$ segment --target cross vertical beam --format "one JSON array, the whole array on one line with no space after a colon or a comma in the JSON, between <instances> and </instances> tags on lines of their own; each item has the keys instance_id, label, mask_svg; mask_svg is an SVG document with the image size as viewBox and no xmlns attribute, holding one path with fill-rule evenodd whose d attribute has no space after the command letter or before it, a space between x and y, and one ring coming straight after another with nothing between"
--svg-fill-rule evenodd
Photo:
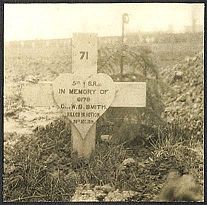
<instances>
[{"instance_id":1,"label":"cross vertical beam","mask_svg":"<svg viewBox=\"0 0 207 205\"><path fill-rule=\"evenodd\" d=\"M95 34L89 33L91 34L83 33L77 33L73 35L72 44L72 73L75 73L87 76L98 73L97 72L97 35ZM83 139L78 131L75 126L71 123L72 145L72 149L77 152L79 156L89 157L91 153L95 148L96 130L96 123L93 124L93 125L88 132L85 138Z\"/></svg>"}]
</instances>

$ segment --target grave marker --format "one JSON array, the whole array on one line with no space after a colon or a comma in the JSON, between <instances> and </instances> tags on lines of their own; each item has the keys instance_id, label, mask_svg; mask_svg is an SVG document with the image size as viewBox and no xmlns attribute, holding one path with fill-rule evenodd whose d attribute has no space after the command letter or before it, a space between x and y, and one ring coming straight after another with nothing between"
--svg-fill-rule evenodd
<instances>
[{"instance_id":1,"label":"grave marker","mask_svg":"<svg viewBox=\"0 0 207 205\"><path fill-rule=\"evenodd\" d=\"M88 77L84 75L68 74L61 75L54 81L53 85L54 97L55 101L58 106L72 123L76 128L79 132L80 136L84 139L86 136L89 130L92 126L104 112L108 109L110 105L113 101L115 94L115 88L113 80L107 75L102 73L100 74L94 74Z\"/></svg>"},{"instance_id":2,"label":"grave marker","mask_svg":"<svg viewBox=\"0 0 207 205\"><path fill-rule=\"evenodd\" d=\"M57 105L64 115L68 116L71 122L72 140L72 144L73 150L78 152L79 156L89 157L91 153L95 148L96 124L97 119L107 110L109 106L114 107L146 107L146 82L113 82L110 76L103 74L97 74L97 35L88 33L78 33L73 35L72 44L72 74L62 74L53 82L43 82L33 85L30 84L23 86L22 95L26 105L35 106L44 106L49 107Z\"/></svg>"}]
</instances>

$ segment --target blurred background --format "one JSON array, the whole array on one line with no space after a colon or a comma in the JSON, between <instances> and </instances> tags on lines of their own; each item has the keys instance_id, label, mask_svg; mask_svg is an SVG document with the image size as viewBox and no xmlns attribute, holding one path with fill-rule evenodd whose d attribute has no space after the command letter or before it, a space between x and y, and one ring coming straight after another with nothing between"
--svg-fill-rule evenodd
<instances>
[{"instance_id":1,"label":"blurred background","mask_svg":"<svg viewBox=\"0 0 207 205\"><path fill-rule=\"evenodd\" d=\"M117 36L121 35L121 17L122 13L128 13L129 17L129 22L125 28L126 34L148 32L180 33L193 32L203 32L204 10L204 4L165 3L128 3L126 4L5 4L5 41L44 39L51 39L70 38L73 32L96 32L100 36Z\"/></svg>"}]
</instances>

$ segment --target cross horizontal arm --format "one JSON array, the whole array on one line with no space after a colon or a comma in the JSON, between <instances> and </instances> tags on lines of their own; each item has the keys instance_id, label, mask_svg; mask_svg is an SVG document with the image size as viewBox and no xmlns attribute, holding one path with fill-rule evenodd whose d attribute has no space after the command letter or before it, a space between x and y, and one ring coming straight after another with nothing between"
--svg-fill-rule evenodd
<instances>
[{"instance_id":1,"label":"cross horizontal arm","mask_svg":"<svg viewBox=\"0 0 207 205\"><path fill-rule=\"evenodd\" d=\"M116 91L114 100L111 105L110 107L146 107L146 83L144 82L115 82L115 89Z\"/></svg>"},{"instance_id":2,"label":"cross horizontal arm","mask_svg":"<svg viewBox=\"0 0 207 205\"><path fill-rule=\"evenodd\" d=\"M144 82L114 82L115 84L115 88L116 92L114 100L111 105L110 107L145 107L146 105L146 83ZM55 102L53 98L53 89L52 82L40 82L37 84L33 84L29 83L22 86L22 96L24 100L25 105L39 107L53 107L55 106Z\"/></svg>"}]
</instances>

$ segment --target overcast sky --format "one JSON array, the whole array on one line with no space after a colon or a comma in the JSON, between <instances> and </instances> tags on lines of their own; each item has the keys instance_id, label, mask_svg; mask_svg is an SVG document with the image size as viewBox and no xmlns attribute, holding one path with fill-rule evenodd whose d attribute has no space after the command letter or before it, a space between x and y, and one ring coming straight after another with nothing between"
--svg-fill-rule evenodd
<instances>
[{"instance_id":1,"label":"overcast sky","mask_svg":"<svg viewBox=\"0 0 207 205\"><path fill-rule=\"evenodd\" d=\"M204 4L159 3L123 4L119 4L5 4L4 11L4 34L5 41L37 39L47 39L66 38L71 37L73 32L96 32L100 36L121 35L121 16L124 12L129 14L129 22L126 27L126 32L149 31L166 31L170 26L173 27L176 32L180 32L184 31L184 26L191 26L192 7L194 7L194 15L198 23L203 25L204 13Z\"/></svg>"}]
</instances>

